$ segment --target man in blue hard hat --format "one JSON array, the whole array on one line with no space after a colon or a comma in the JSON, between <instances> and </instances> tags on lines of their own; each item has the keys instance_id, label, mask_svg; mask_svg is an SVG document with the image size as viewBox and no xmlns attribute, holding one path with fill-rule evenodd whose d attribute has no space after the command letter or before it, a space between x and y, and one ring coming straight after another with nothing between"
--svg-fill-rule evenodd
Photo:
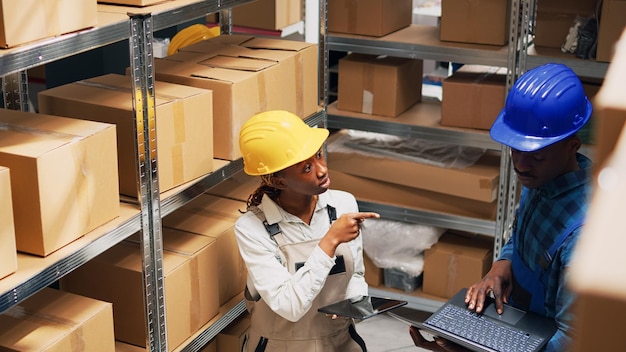
<instances>
[{"instance_id":1,"label":"man in blue hard hat","mask_svg":"<svg viewBox=\"0 0 626 352\"><path fill-rule=\"evenodd\" d=\"M577 152L582 144L577 133L591 117L592 107L576 74L566 66L559 64L546 64L527 71L518 79L508 94L505 105L489 131L494 140L510 147L512 164L522 188L520 199L510 238L503 247L500 256L482 280L468 288L465 300L470 310L482 312L487 294L495 298L496 309L500 314L504 308L503 303L508 303L555 319L558 330L545 347L545 351L565 351L571 349L570 329L573 318L571 308L575 297L567 285L567 269L586 214L591 188L591 160ZM438 351L462 351L461 347L438 337L434 342L425 341L416 329L412 327L411 334L416 345Z\"/></svg>"}]
</instances>

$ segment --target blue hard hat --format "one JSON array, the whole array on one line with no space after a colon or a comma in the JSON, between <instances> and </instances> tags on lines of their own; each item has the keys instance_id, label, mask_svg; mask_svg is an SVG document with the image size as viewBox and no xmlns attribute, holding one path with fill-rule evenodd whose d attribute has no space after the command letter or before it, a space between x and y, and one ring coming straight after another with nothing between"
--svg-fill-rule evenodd
<instances>
[{"instance_id":1,"label":"blue hard hat","mask_svg":"<svg viewBox=\"0 0 626 352\"><path fill-rule=\"evenodd\" d=\"M490 134L494 140L517 150L528 152L538 150L571 136L584 126L591 116L592 106L585 94L582 84L576 74L565 65L550 63L532 69L521 75L509 92L504 107L491 127Z\"/></svg>"}]
</instances>

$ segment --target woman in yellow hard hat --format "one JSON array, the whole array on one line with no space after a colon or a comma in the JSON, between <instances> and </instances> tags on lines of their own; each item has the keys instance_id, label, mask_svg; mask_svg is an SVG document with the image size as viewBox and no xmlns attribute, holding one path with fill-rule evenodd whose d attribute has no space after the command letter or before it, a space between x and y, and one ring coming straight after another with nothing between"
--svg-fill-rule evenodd
<instances>
[{"instance_id":1,"label":"woman in yellow hard hat","mask_svg":"<svg viewBox=\"0 0 626 352\"><path fill-rule=\"evenodd\" d=\"M329 190L330 181L322 147L329 134L327 129L309 127L297 116L287 111L268 111L254 116L245 123L241 130L239 142L246 174L261 177L261 185L249 198L246 212L236 221L235 230L241 254L247 266L248 276L245 296L251 316L251 326L247 337L245 351L338 351L345 352L366 350L364 342L356 332L353 320L345 318L318 313L317 308L345 299L369 294L364 277L363 250L360 226L365 218L379 218L377 213L359 212L355 198L345 191Z\"/></svg>"}]
</instances>

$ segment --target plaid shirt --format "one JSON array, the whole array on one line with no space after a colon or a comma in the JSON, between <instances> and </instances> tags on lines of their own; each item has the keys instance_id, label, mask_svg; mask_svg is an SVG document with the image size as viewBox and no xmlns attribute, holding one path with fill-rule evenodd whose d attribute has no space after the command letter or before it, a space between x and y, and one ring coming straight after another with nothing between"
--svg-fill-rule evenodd
<instances>
[{"instance_id":1,"label":"plaid shirt","mask_svg":"<svg viewBox=\"0 0 626 352\"><path fill-rule=\"evenodd\" d=\"M589 198L591 193L591 172L592 162L581 154L577 154L577 160L580 166L580 170L568 173L552 180L544 185L536 189L522 188L522 194L511 237L503 247L499 259L511 260L513 251L517 250L523 261L531 270L535 270L545 250L549 248L562 231L574 222L583 220L587 211ZM566 288L567 272L564 270L568 267L573 248L580 232L580 227L567 239L556 253L552 262L546 270L545 304L546 316L555 317L559 330L546 347L546 351L552 350L559 351L567 350L567 346L571 345L571 340L565 333L569 328L573 318L569 310L574 299L573 293Z\"/></svg>"}]
</instances>

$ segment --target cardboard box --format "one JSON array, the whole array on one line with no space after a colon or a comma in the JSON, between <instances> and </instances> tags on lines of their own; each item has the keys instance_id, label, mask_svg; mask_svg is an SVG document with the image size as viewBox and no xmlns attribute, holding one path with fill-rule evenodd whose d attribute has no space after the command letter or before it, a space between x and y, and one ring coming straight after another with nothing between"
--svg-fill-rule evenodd
<instances>
[{"instance_id":1,"label":"cardboard box","mask_svg":"<svg viewBox=\"0 0 626 352\"><path fill-rule=\"evenodd\" d=\"M574 346L571 350L576 352L589 351L605 351L620 350L619 343L625 334L621 324L626 311L626 281L614 279L626 276L626 257L622 254L626 241L622 231L623 205L626 194L626 184L622 180L626 172L626 134L623 129L615 148L601 170L594 189L586 219L572 258L569 280L570 287L576 293L576 300L573 310L575 317L573 327L577 333L573 335ZM613 63L624 62L622 57L616 56Z\"/></svg>"},{"instance_id":2,"label":"cardboard box","mask_svg":"<svg viewBox=\"0 0 626 352\"><path fill-rule=\"evenodd\" d=\"M23 0L19 1L9 0L1 0L0 5L0 46L7 48L34 41L76 31L94 26L98 24L97 11L97 0Z\"/></svg>"},{"instance_id":3,"label":"cardboard box","mask_svg":"<svg viewBox=\"0 0 626 352\"><path fill-rule=\"evenodd\" d=\"M337 32L380 37L406 27L410 25L412 21L412 0L333 0L328 2L327 7L327 30L330 32Z\"/></svg>"},{"instance_id":4,"label":"cardboard box","mask_svg":"<svg viewBox=\"0 0 626 352\"><path fill-rule=\"evenodd\" d=\"M44 289L17 305L10 308L0 315L0 349L7 351L39 351L58 352L77 351L110 352L115 351L115 344L113 326L112 304L49 288Z\"/></svg>"},{"instance_id":5,"label":"cardboard box","mask_svg":"<svg viewBox=\"0 0 626 352\"><path fill-rule=\"evenodd\" d=\"M444 79L442 86L442 102L441 125L446 126L490 130L493 123L504 106L506 94L506 68L470 65L462 67L450 76Z\"/></svg>"},{"instance_id":6,"label":"cardboard box","mask_svg":"<svg viewBox=\"0 0 626 352\"><path fill-rule=\"evenodd\" d=\"M138 6L142 7L161 3L168 1L172 1L170 0L102 0L98 0L98 3L108 4L125 5L134 6Z\"/></svg>"},{"instance_id":7,"label":"cardboard box","mask_svg":"<svg viewBox=\"0 0 626 352\"><path fill-rule=\"evenodd\" d=\"M594 139L595 144L594 157L594 174L597 175L612 152L615 146L626 121L626 101L624 98L623 93L626 88L626 29L617 44L614 59L609 66L603 83L593 102L594 106Z\"/></svg>"},{"instance_id":8,"label":"cardboard box","mask_svg":"<svg viewBox=\"0 0 626 352\"><path fill-rule=\"evenodd\" d=\"M365 269L365 279L368 285L372 287L377 287L381 286L384 282L384 269L377 267L373 260L364 252L363 257Z\"/></svg>"},{"instance_id":9,"label":"cardboard box","mask_svg":"<svg viewBox=\"0 0 626 352\"><path fill-rule=\"evenodd\" d=\"M568 34L571 27L574 26L577 16L586 19L595 13L596 4L596 0L579 0L575 1L553 0L544 0L537 3L537 10L535 25L535 32L534 45L540 47L547 47L560 49Z\"/></svg>"},{"instance_id":10,"label":"cardboard box","mask_svg":"<svg viewBox=\"0 0 626 352\"><path fill-rule=\"evenodd\" d=\"M129 344L116 340L115 343L115 352L143 352L147 351L145 347L141 347L130 344Z\"/></svg>"},{"instance_id":11,"label":"cardboard box","mask_svg":"<svg viewBox=\"0 0 626 352\"><path fill-rule=\"evenodd\" d=\"M163 228L163 264L166 320L168 347L170 351L176 348L217 314L219 310L217 287L218 283L217 250L214 239L174 229ZM60 286L63 290L107 301L113 303L116 339L142 347L146 346L143 290L142 255L139 244L129 239L116 245L64 277L60 281Z\"/></svg>"},{"instance_id":12,"label":"cardboard box","mask_svg":"<svg viewBox=\"0 0 626 352\"><path fill-rule=\"evenodd\" d=\"M155 102L157 133L157 168L159 180L159 190L163 192L189 181L205 175L213 171L213 147L211 131L213 118L212 111L212 91L164 82L155 82ZM136 128L131 87L131 77L122 75L109 74L71 83L43 91L38 94L40 112L62 116L106 122L117 125L117 144L119 159L119 193L133 197L137 197L135 129Z\"/></svg>"},{"instance_id":13,"label":"cardboard box","mask_svg":"<svg viewBox=\"0 0 626 352\"><path fill-rule=\"evenodd\" d=\"M289 82L284 82L275 78L282 77L277 60L242 57L235 56L230 54L203 54L186 52L184 60L178 61L181 55L154 60L156 80L213 90L213 126L214 156L219 159L234 160L241 156L238 146L239 129L247 119L260 112L268 110L279 109L291 111L295 110L295 101L283 98L282 93L289 91L284 87L290 87ZM194 55L196 60L191 59Z\"/></svg>"},{"instance_id":14,"label":"cardboard box","mask_svg":"<svg viewBox=\"0 0 626 352\"><path fill-rule=\"evenodd\" d=\"M13 213L10 177L10 169L0 166L0 279L17 271L17 259Z\"/></svg>"},{"instance_id":15,"label":"cardboard box","mask_svg":"<svg viewBox=\"0 0 626 352\"><path fill-rule=\"evenodd\" d=\"M278 61L280 76L273 77L286 85L280 91L280 96L283 101L281 105L285 109L293 112L302 118L310 116L318 111L318 45L299 41L240 35L222 35L180 49L184 52L210 53L239 56ZM224 47L223 45L235 45L242 48Z\"/></svg>"},{"instance_id":16,"label":"cardboard box","mask_svg":"<svg viewBox=\"0 0 626 352\"><path fill-rule=\"evenodd\" d=\"M247 314L240 317L234 321L217 335L217 352L225 352L242 351L243 345L246 339L246 334L250 327L251 321L250 316Z\"/></svg>"},{"instance_id":17,"label":"cardboard box","mask_svg":"<svg viewBox=\"0 0 626 352\"><path fill-rule=\"evenodd\" d=\"M223 198L228 198L244 202L241 210L244 210L245 204L252 193L260 186L261 182L258 177L250 176L241 171L240 172L216 185L205 192L205 193Z\"/></svg>"},{"instance_id":18,"label":"cardboard box","mask_svg":"<svg viewBox=\"0 0 626 352\"><path fill-rule=\"evenodd\" d=\"M2 109L0 120L7 128L0 130L0 164L10 169L16 244L18 251L45 256L118 216L120 209L118 188L117 153L115 146L116 130L114 125L96 122Z\"/></svg>"},{"instance_id":19,"label":"cardboard box","mask_svg":"<svg viewBox=\"0 0 626 352\"><path fill-rule=\"evenodd\" d=\"M462 288L467 287L481 280L484 275L489 271L493 260L493 240L480 236L464 236L450 232L442 235L437 243L430 248L424 251L423 293L446 298L450 298Z\"/></svg>"},{"instance_id":20,"label":"cardboard box","mask_svg":"<svg viewBox=\"0 0 626 352\"><path fill-rule=\"evenodd\" d=\"M611 62L615 49L614 47L626 27L626 4L626 0L604 0L602 3L602 9L601 20L599 24L597 47L596 57L596 61Z\"/></svg>"},{"instance_id":21,"label":"cardboard box","mask_svg":"<svg viewBox=\"0 0 626 352\"><path fill-rule=\"evenodd\" d=\"M302 20L303 5L301 0L258 0L253 2L234 7L232 10L232 20L234 25L248 27L271 30L279 30Z\"/></svg>"},{"instance_id":22,"label":"cardboard box","mask_svg":"<svg viewBox=\"0 0 626 352\"><path fill-rule=\"evenodd\" d=\"M359 200L367 201L394 206L444 214L449 215L475 218L484 220L495 221L497 205L496 201L490 203L477 201L443 194L411 187L355 176L331 169L329 173L331 180L331 188L338 189L350 192Z\"/></svg>"},{"instance_id":23,"label":"cardboard box","mask_svg":"<svg viewBox=\"0 0 626 352\"><path fill-rule=\"evenodd\" d=\"M214 239L217 250L218 279L219 301L221 306L245 289L247 272L240 254L234 231L234 224L237 218L241 215L240 210L245 210L245 203L229 199L203 194L194 200L173 212L163 219L163 227L177 229L209 237Z\"/></svg>"},{"instance_id":24,"label":"cardboard box","mask_svg":"<svg viewBox=\"0 0 626 352\"><path fill-rule=\"evenodd\" d=\"M510 14L509 7L509 1L503 0L441 0L440 40L444 41L496 45L504 45L508 43Z\"/></svg>"},{"instance_id":25,"label":"cardboard box","mask_svg":"<svg viewBox=\"0 0 626 352\"><path fill-rule=\"evenodd\" d=\"M423 65L423 60L361 54L352 53L339 60L338 109L390 117L394 117L405 111L410 107L421 100Z\"/></svg>"},{"instance_id":26,"label":"cardboard box","mask_svg":"<svg viewBox=\"0 0 626 352\"><path fill-rule=\"evenodd\" d=\"M347 136L344 130L335 134L329 138L327 163L330 169L352 175L426 190L490 203L497 199L500 164L499 152L491 151L486 152L476 163L463 169L432 165L408 160L404 158L395 158L380 154L359 152L356 148L351 152L339 146L335 147L334 143L341 143Z\"/></svg>"}]
</instances>

